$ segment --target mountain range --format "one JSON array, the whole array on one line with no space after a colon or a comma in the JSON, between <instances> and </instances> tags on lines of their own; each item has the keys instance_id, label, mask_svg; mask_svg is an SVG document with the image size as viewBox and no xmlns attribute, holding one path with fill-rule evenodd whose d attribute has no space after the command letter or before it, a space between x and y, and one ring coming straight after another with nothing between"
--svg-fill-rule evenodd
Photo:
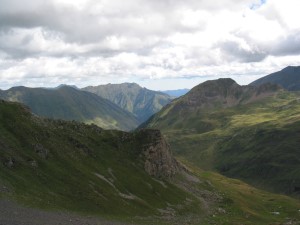
<instances>
[{"instance_id":1,"label":"mountain range","mask_svg":"<svg viewBox=\"0 0 300 225\"><path fill-rule=\"evenodd\" d=\"M9 207L0 211L0 224L50 225L57 224L112 224L159 224L164 225L197 224L274 224L278 223L297 224L300 219L298 211L300 205L299 201L285 196L272 194L256 189L242 182L224 177L213 172L203 171L187 162L179 162L173 156L169 145L159 130L142 130L129 133L115 130L105 130L94 125L88 125L73 121L66 121L41 118L33 115L27 107L18 103L0 101L0 203Z\"/></svg>"},{"instance_id":2,"label":"mountain range","mask_svg":"<svg viewBox=\"0 0 300 225\"><path fill-rule=\"evenodd\" d=\"M40 116L51 118L69 120L75 120L87 123L93 123L107 129L113 129L130 130L135 128L138 124L137 119L131 114L105 99L91 93L82 91L69 86L64 85L55 89L36 88L18 87L14 87L8 90L0 92L0 98L11 101L21 102L28 106L32 111L34 113Z\"/></svg>"},{"instance_id":3,"label":"mountain range","mask_svg":"<svg viewBox=\"0 0 300 225\"><path fill-rule=\"evenodd\" d=\"M12 225L19 224L29 225L80 224L152 224L171 225L191 224L195 225L222 224L285 224L295 225L300 223L300 154L298 146L300 145L300 92L297 92L298 73L299 67L288 67L283 70L260 79L248 85L241 86L229 78L207 81L196 86L182 96L175 98L163 93L149 90L132 83L102 85L82 89L65 85L50 89L38 88L15 87L5 91L0 91L0 102L0 224ZM137 130L133 129L142 123Z\"/></svg>"},{"instance_id":4,"label":"mountain range","mask_svg":"<svg viewBox=\"0 0 300 225\"><path fill-rule=\"evenodd\" d=\"M180 89L176 90L170 90L160 91L162 92L169 95L170 96L174 97L176 98L186 94L188 92L189 92L190 89Z\"/></svg>"},{"instance_id":5,"label":"mountain range","mask_svg":"<svg viewBox=\"0 0 300 225\"><path fill-rule=\"evenodd\" d=\"M155 113L159 111L162 107L169 103L172 99L170 96L161 92L153 91L142 87L135 83L124 83L120 84L111 84L95 86L91 86L83 88L82 90L90 92L96 94L101 97L111 101L123 109L135 115L139 122L141 123L147 120L151 116Z\"/></svg>"}]
</instances>

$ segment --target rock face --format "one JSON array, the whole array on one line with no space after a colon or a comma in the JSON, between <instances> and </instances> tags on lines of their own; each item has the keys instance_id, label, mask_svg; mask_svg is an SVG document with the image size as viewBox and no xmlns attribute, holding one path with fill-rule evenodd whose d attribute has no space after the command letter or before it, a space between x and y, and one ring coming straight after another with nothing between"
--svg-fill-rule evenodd
<instances>
[{"instance_id":1,"label":"rock face","mask_svg":"<svg viewBox=\"0 0 300 225\"><path fill-rule=\"evenodd\" d=\"M159 130L152 130L150 131L141 131L144 132L148 132L149 141L143 145L143 149L142 153L145 159L144 167L147 173L152 176L166 178L172 177L174 175L181 169L178 163L172 155L169 144L166 141Z\"/></svg>"},{"instance_id":2,"label":"rock face","mask_svg":"<svg viewBox=\"0 0 300 225\"><path fill-rule=\"evenodd\" d=\"M159 130L142 129L135 134L137 139L141 144L141 151L139 156L143 159L145 171L150 175L159 178L170 178L178 172L183 169L173 156L170 149L169 145Z\"/></svg>"}]
</instances>

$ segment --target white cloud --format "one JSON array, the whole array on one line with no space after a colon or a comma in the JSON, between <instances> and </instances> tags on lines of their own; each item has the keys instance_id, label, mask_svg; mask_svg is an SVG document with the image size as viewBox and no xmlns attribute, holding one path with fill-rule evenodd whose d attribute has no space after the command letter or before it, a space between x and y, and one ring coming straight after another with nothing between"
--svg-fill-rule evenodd
<instances>
[{"instance_id":1,"label":"white cloud","mask_svg":"<svg viewBox=\"0 0 300 225\"><path fill-rule=\"evenodd\" d=\"M299 0L268 0L264 3L259 0L218 0L214 1L202 0L129 0L125 2L118 0L28 0L25 5L16 0L0 0L0 89L22 84L33 86L45 85L54 86L60 83L70 83L82 86L97 83L131 81L140 81L153 87L154 81L174 79L174 83L181 79L194 78L195 84L200 80L228 76L232 76L242 83L251 81L259 76L265 75L289 65L300 65L300 43L300 15L298 11L300 4ZM166 82L157 82L157 89L162 89ZM188 79L189 82L178 82L182 84L191 85L193 79Z\"/></svg>"}]
</instances>

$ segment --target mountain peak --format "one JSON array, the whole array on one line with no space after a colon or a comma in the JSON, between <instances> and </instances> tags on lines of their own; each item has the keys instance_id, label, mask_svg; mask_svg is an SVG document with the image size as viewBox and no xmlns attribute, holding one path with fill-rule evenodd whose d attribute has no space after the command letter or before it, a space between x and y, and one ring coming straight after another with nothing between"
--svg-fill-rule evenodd
<instances>
[{"instance_id":1,"label":"mountain peak","mask_svg":"<svg viewBox=\"0 0 300 225\"><path fill-rule=\"evenodd\" d=\"M283 69L281 71L293 70L300 69L300 66L288 66Z\"/></svg>"},{"instance_id":2,"label":"mountain peak","mask_svg":"<svg viewBox=\"0 0 300 225\"><path fill-rule=\"evenodd\" d=\"M73 85L61 84L55 88L54 89L68 88L78 89L79 91L79 88L75 85Z\"/></svg>"},{"instance_id":3,"label":"mountain peak","mask_svg":"<svg viewBox=\"0 0 300 225\"><path fill-rule=\"evenodd\" d=\"M198 85L202 85L206 83L214 83L228 85L236 84L236 82L231 78L221 78L214 80L210 80L206 81L201 84Z\"/></svg>"},{"instance_id":4,"label":"mountain peak","mask_svg":"<svg viewBox=\"0 0 300 225\"><path fill-rule=\"evenodd\" d=\"M300 89L300 66L288 66L280 71L270 74L259 79L251 83L250 85L258 86L262 84L269 83L271 83L279 85L285 89L289 91L299 91Z\"/></svg>"},{"instance_id":5,"label":"mountain peak","mask_svg":"<svg viewBox=\"0 0 300 225\"><path fill-rule=\"evenodd\" d=\"M125 85L131 88L131 87L135 87L142 88L139 84L135 83L126 83L128 82L121 84L119 85Z\"/></svg>"},{"instance_id":6,"label":"mountain peak","mask_svg":"<svg viewBox=\"0 0 300 225\"><path fill-rule=\"evenodd\" d=\"M215 90L218 89L223 88L221 89L226 89L230 88L234 86L235 87L239 86L233 79L229 78L219 78L221 79L213 80L209 80L202 83L194 87L191 91L196 91L194 90L201 91L209 91L211 88Z\"/></svg>"},{"instance_id":7,"label":"mountain peak","mask_svg":"<svg viewBox=\"0 0 300 225\"><path fill-rule=\"evenodd\" d=\"M277 92L281 88L277 85L265 85L261 87L247 86L242 86L236 83L233 79L229 78L223 78L215 80L210 80L200 84L195 87L188 93L182 97L175 108L188 109L190 110L195 108L208 109L218 107L224 108L234 106L240 104L245 104L265 97L273 94Z\"/></svg>"},{"instance_id":8,"label":"mountain peak","mask_svg":"<svg viewBox=\"0 0 300 225\"><path fill-rule=\"evenodd\" d=\"M84 91L90 92L102 97L116 104L123 109L135 115L141 123L147 120L151 116L158 111L164 106L170 102L172 98L168 95L160 92L150 90L142 87L135 83L123 83L121 84L109 84L83 88Z\"/></svg>"},{"instance_id":9,"label":"mountain peak","mask_svg":"<svg viewBox=\"0 0 300 225\"><path fill-rule=\"evenodd\" d=\"M195 101L200 100L205 98L224 97L229 96L231 92L240 91L238 90L242 87L235 82L235 81L230 78L219 78L221 79L213 80L209 80L202 83L193 88L187 95L187 98L195 100Z\"/></svg>"}]
</instances>

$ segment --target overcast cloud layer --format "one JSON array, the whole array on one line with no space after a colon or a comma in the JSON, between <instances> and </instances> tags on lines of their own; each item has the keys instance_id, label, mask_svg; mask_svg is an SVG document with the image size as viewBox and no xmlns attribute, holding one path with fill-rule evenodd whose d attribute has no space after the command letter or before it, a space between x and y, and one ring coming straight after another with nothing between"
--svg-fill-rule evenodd
<instances>
[{"instance_id":1,"label":"overcast cloud layer","mask_svg":"<svg viewBox=\"0 0 300 225\"><path fill-rule=\"evenodd\" d=\"M153 89L167 89L191 87L204 80L222 77L232 77L240 83L245 84L259 77L278 70L289 65L300 65L300 0L213 0L86 0L0 0L0 88L5 89L15 85L36 86L56 86L62 83L74 84L79 86L96 85L105 83L136 82Z\"/></svg>"}]
</instances>

